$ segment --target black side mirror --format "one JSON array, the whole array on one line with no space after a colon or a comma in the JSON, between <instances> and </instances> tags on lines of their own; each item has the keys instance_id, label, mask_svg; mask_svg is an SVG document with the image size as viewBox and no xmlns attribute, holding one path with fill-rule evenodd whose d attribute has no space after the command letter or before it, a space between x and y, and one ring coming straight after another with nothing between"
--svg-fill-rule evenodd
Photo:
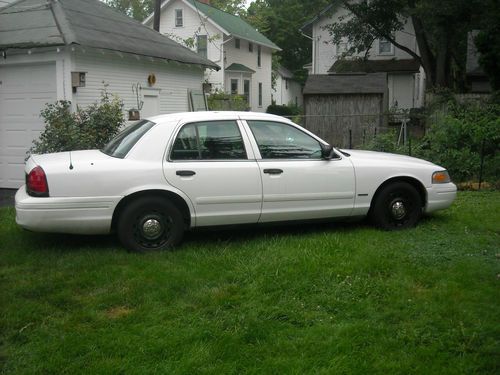
<instances>
[{"instance_id":1,"label":"black side mirror","mask_svg":"<svg viewBox=\"0 0 500 375\"><path fill-rule=\"evenodd\" d=\"M332 158L333 146L332 146L328 144L322 144L322 143L320 144L321 150L321 157L326 160L330 160Z\"/></svg>"}]
</instances>

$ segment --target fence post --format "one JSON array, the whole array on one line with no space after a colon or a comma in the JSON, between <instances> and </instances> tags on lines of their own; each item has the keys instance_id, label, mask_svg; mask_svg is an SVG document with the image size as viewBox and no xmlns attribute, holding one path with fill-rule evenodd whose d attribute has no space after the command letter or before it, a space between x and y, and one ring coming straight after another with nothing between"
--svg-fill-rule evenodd
<instances>
[{"instance_id":1,"label":"fence post","mask_svg":"<svg viewBox=\"0 0 500 375\"><path fill-rule=\"evenodd\" d=\"M411 140L411 136L409 136L408 139L408 155L410 156L412 155Z\"/></svg>"},{"instance_id":2,"label":"fence post","mask_svg":"<svg viewBox=\"0 0 500 375\"><path fill-rule=\"evenodd\" d=\"M349 129L349 149L352 149L352 129Z\"/></svg>"}]
</instances>

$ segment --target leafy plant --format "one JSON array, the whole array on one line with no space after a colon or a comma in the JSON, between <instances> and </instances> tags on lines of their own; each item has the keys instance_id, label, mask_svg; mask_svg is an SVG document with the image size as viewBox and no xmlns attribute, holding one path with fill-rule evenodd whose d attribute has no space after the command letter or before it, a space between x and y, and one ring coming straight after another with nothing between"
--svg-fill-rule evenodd
<instances>
[{"instance_id":1,"label":"leafy plant","mask_svg":"<svg viewBox=\"0 0 500 375\"><path fill-rule=\"evenodd\" d=\"M216 111L247 111L249 108L248 103L244 95L233 95L225 93L221 91L216 92L211 94L207 97L208 105L209 110Z\"/></svg>"},{"instance_id":2,"label":"leafy plant","mask_svg":"<svg viewBox=\"0 0 500 375\"><path fill-rule=\"evenodd\" d=\"M102 148L112 137L116 135L125 121L123 113L123 103L118 97L111 95L104 88L101 93L100 101L93 104L84 109L77 107L76 111L72 113L71 106L71 102L62 100L52 104L47 104L45 108L41 111L41 116L46 124L45 129L37 140L34 141L32 146L27 154L33 154L48 153L75 150Z\"/></svg>"}]
</instances>

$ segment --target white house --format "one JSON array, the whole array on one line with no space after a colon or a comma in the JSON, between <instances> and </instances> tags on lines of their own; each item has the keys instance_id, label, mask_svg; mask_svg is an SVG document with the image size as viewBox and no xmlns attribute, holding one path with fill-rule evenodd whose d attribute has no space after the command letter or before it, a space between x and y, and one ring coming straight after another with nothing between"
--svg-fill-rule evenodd
<instances>
[{"instance_id":1,"label":"white house","mask_svg":"<svg viewBox=\"0 0 500 375\"><path fill-rule=\"evenodd\" d=\"M271 94L272 52L281 50L275 44L240 18L209 5L209 1L183 0L164 0L161 6L160 25L160 32L176 40L192 42L192 49L201 56L206 57L221 67L221 71L205 71L205 81L212 91L220 90L229 93L238 94L246 96L252 111L264 112L271 103ZM150 15L143 23L152 27L154 15Z\"/></svg>"},{"instance_id":2,"label":"white house","mask_svg":"<svg viewBox=\"0 0 500 375\"><path fill-rule=\"evenodd\" d=\"M108 92L118 95L123 101L125 110L142 107L141 115L145 117L149 115L189 110L188 95L190 90L202 91L203 76L205 68L218 69L217 65L128 17L119 13L97 0L20 0L0 9L0 188L18 188L24 181L24 158L33 141L45 127L39 115L45 104L61 100L71 101L73 106L86 106L98 100L102 89L107 85Z\"/></svg>"},{"instance_id":3,"label":"white house","mask_svg":"<svg viewBox=\"0 0 500 375\"><path fill-rule=\"evenodd\" d=\"M387 102L390 109L395 107L405 109L423 106L425 83L425 75L423 69L418 62L406 52L396 47L386 39L376 39L368 53L368 59L362 62L353 60L341 61L340 58L347 48L347 43L340 43L336 46L331 42L332 38L326 26L338 21L342 18L349 17L350 12L342 6L341 2L333 2L302 27L302 31L312 40L312 62L308 68L310 75L357 73L376 73L383 72L387 73L388 98ZM395 32L395 40L418 54L417 44L415 34L411 20L408 20L403 29Z\"/></svg>"},{"instance_id":4,"label":"white house","mask_svg":"<svg viewBox=\"0 0 500 375\"><path fill-rule=\"evenodd\" d=\"M278 68L274 71L275 79L275 84L272 93L272 99L276 104L281 105L289 105L302 106L303 102L302 85L293 78L293 74L289 70L282 66L278 66Z\"/></svg>"}]
</instances>

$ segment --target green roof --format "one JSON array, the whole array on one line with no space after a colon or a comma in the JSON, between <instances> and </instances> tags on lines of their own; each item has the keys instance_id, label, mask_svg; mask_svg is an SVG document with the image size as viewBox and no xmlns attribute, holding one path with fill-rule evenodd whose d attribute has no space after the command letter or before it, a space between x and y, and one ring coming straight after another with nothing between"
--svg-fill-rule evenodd
<instances>
[{"instance_id":1,"label":"green roof","mask_svg":"<svg viewBox=\"0 0 500 375\"><path fill-rule=\"evenodd\" d=\"M231 71L249 73L255 73L255 71L248 67L242 64L234 63L231 64L231 65L224 69L227 71Z\"/></svg>"},{"instance_id":2,"label":"green roof","mask_svg":"<svg viewBox=\"0 0 500 375\"><path fill-rule=\"evenodd\" d=\"M186 0L192 5L218 25L235 37L251 41L273 49L281 50L280 48L249 24L239 17L236 16L195 0Z\"/></svg>"}]
</instances>

